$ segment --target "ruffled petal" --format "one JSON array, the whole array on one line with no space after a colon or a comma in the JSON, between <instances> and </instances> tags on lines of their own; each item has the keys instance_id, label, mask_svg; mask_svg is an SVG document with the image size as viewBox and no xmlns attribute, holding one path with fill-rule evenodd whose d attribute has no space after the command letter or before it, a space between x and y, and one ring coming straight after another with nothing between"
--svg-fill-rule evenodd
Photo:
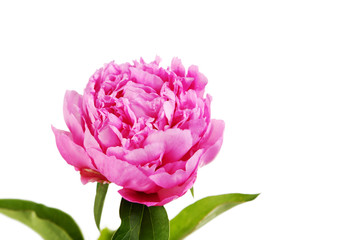
<instances>
[{"instance_id":1,"label":"ruffled petal","mask_svg":"<svg viewBox=\"0 0 360 240\"><path fill-rule=\"evenodd\" d=\"M67 125L69 129L72 134L74 141L76 144L81 145L83 141L83 137L84 132L82 120L82 96L75 91L66 91L64 99L63 110L64 118Z\"/></svg>"},{"instance_id":2,"label":"ruffled petal","mask_svg":"<svg viewBox=\"0 0 360 240\"><path fill-rule=\"evenodd\" d=\"M121 144L121 139L119 139L120 134L121 135L116 128L111 126L112 125L105 125L98 133L98 138L101 143L101 145L107 148L113 146L117 146Z\"/></svg>"},{"instance_id":3,"label":"ruffled petal","mask_svg":"<svg viewBox=\"0 0 360 240\"><path fill-rule=\"evenodd\" d=\"M199 142L198 148L200 149L204 149L205 151L203 157L202 155L200 166L206 165L214 159L218 153L221 147L223 140L223 134L225 125L224 121L220 120L212 119L208 128L204 136Z\"/></svg>"},{"instance_id":4,"label":"ruffled petal","mask_svg":"<svg viewBox=\"0 0 360 240\"><path fill-rule=\"evenodd\" d=\"M172 129L168 129L164 131L157 131L150 134L146 139L144 143L145 145L152 144L156 143L164 145L164 151L163 162L172 162L180 160L189 150L192 146L192 138L190 130Z\"/></svg>"},{"instance_id":5,"label":"ruffled petal","mask_svg":"<svg viewBox=\"0 0 360 240\"><path fill-rule=\"evenodd\" d=\"M134 165L142 165L158 160L162 157L164 150L164 145L159 143L154 143L147 145L143 148L134 149L124 156L124 159L128 162Z\"/></svg>"},{"instance_id":6,"label":"ruffled petal","mask_svg":"<svg viewBox=\"0 0 360 240\"><path fill-rule=\"evenodd\" d=\"M180 59L176 57L175 56L172 60L171 65L171 69L176 75L181 77L185 77L185 69Z\"/></svg>"},{"instance_id":7,"label":"ruffled petal","mask_svg":"<svg viewBox=\"0 0 360 240\"><path fill-rule=\"evenodd\" d=\"M149 179L144 173L135 166L125 161L118 159L113 156L108 156L101 152L94 149L88 149L89 155L93 158L99 172L106 177L109 181L114 183L120 186L138 191L146 192L153 191L157 187L154 182Z\"/></svg>"},{"instance_id":8,"label":"ruffled petal","mask_svg":"<svg viewBox=\"0 0 360 240\"><path fill-rule=\"evenodd\" d=\"M84 140L84 148L86 149L93 148L98 150L101 151L101 148L99 144L92 134L91 134L89 129L87 128L89 127L85 127Z\"/></svg>"},{"instance_id":9,"label":"ruffled petal","mask_svg":"<svg viewBox=\"0 0 360 240\"><path fill-rule=\"evenodd\" d=\"M190 86L190 88L195 90L197 92L198 96L202 97L204 92L205 86L206 86L208 81L206 77L200 72L197 66L191 65L188 69L187 77L191 77L195 79L194 80Z\"/></svg>"},{"instance_id":10,"label":"ruffled petal","mask_svg":"<svg viewBox=\"0 0 360 240\"><path fill-rule=\"evenodd\" d=\"M151 74L140 69L131 67L130 70L131 74L131 78L135 80L136 82L144 84L144 85L152 87L152 88L158 92L160 92L160 90L164 82L163 81L161 78L153 74Z\"/></svg>"},{"instance_id":11,"label":"ruffled petal","mask_svg":"<svg viewBox=\"0 0 360 240\"><path fill-rule=\"evenodd\" d=\"M56 141L57 146L60 153L67 163L77 168L78 169L83 169L83 168L96 170L92 163L91 159L90 158L85 151L84 148L74 143L72 136L70 133L65 131L59 130L54 127L52 127L52 129L55 135Z\"/></svg>"},{"instance_id":12,"label":"ruffled petal","mask_svg":"<svg viewBox=\"0 0 360 240\"><path fill-rule=\"evenodd\" d=\"M163 188L172 188L179 185L183 184L198 167L199 161L201 156L203 152L203 150L199 150L187 161L186 165L185 170L179 169L172 174L166 171L158 173L156 173L150 176L150 179L154 181L157 185Z\"/></svg>"},{"instance_id":13,"label":"ruffled petal","mask_svg":"<svg viewBox=\"0 0 360 240\"><path fill-rule=\"evenodd\" d=\"M193 119L195 120L190 120L185 122L178 127L181 129L186 129L190 130L191 134L193 138L193 142L194 144L198 142L200 138L204 133L206 129L207 125L206 121L203 119Z\"/></svg>"}]
</instances>

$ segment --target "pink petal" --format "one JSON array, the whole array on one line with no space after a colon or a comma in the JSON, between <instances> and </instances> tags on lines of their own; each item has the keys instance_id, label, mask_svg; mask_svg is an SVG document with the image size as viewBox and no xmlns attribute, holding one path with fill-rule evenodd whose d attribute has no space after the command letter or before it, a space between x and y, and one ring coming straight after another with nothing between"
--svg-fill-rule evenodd
<instances>
[{"instance_id":1,"label":"pink petal","mask_svg":"<svg viewBox=\"0 0 360 240\"><path fill-rule=\"evenodd\" d=\"M168 163L164 165L160 168L156 170L157 173L164 172L168 172L166 173L172 174L176 172L176 171L180 169L185 170L186 165L187 161L178 161L174 162ZM152 175L153 175L155 171L151 174Z\"/></svg>"},{"instance_id":2,"label":"pink petal","mask_svg":"<svg viewBox=\"0 0 360 240\"><path fill-rule=\"evenodd\" d=\"M83 98L83 107L84 111L86 111L85 115L89 118L88 120L92 123L94 123L99 116L99 115L96 108L94 104L94 98L93 94L95 94L89 89L85 89L85 92Z\"/></svg>"},{"instance_id":3,"label":"pink petal","mask_svg":"<svg viewBox=\"0 0 360 240\"><path fill-rule=\"evenodd\" d=\"M119 133L118 132L116 128L111 126L112 125L105 125L98 133L98 138L102 145L103 146L107 147L116 146L120 145L121 142L118 136Z\"/></svg>"},{"instance_id":4,"label":"pink petal","mask_svg":"<svg viewBox=\"0 0 360 240\"><path fill-rule=\"evenodd\" d=\"M197 169L199 162L200 157L202 156L203 150L199 150L187 161L186 165L185 170L180 169L176 171L172 174L167 173L169 172L165 172L155 173L156 174L150 176L150 179L154 181L157 185L163 188L172 188L176 186L180 185L187 181L191 174Z\"/></svg>"},{"instance_id":5,"label":"pink petal","mask_svg":"<svg viewBox=\"0 0 360 240\"><path fill-rule=\"evenodd\" d=\"M164 152L164 145L159 143L155 143L147 145L143 148L134 149L124 156L124 159L128 162L134 165L141 165L152 162L159 159L162 155Z\"/></svg>"},{"instance_id":6,"label":"pink petal","mask_svg":"<svg viewBox=\"0 0 360 240\"><path fill-rule=\"evenodd\" d=\"M113 156L108 156L101 152L94 149L89 149L88 151L89 155L93 158L99 172L106 177L109 181L114 183L125 188L132 189L136 191L145 191L143 192L153 191L157 186L140 170L135 166L125 161L118 159Z\"/></svg>"},{"instance_id":7,"label":"pink petal","mask_svg":"<svg viewBox=\"0 0 360 240\"><path fill-rule=\"evenodd\" d=\"M165 113L166 118L167 118L169 125L171 125L174 113L175 107L175 102L173 101L165 101L163 105L163 109Z\"/></svg>"},{"instance_id":8,"label":"pink petal","mask_svg":"<svg viewBox=\"0 0 360 240\"><path fill-rule=\"evenodd\" d=\"M176 57L172 59L171 65L171 69L175 74L176 72L176 75L181 77L185 77L185 69L183 65L182 64L181 60L178 58Z\"/></svg>"},{"instance_id":9,"label":"pink petal","mask_svg":"<svg viewBox=\"0 0 360 240\"><path fill-rule=\"evenodd\" d=\"M93 148L98 150L101 151L101 148L99 144L95 138L94 137L89 130L87 126L85 126L84 141L84 145L85 149Z\"/></svg>"},{"instance_id":10,"label":"pink petal","mask_svg":"<svg viewBox=\"0 0 360 240\"><path fill-rule=\"evenodd\" d=\"M163 162L172 162L180 160L189 150L192 146L192 138L190 130L172 129L168 129L164 131L157 131L150 134L146 139L144 143L146 145L156 143L164 144L164 151Z\"/></svg>"},{"instance_id":11,"label":"pink petal","mask_svg":"<svg viewBox=\"0 0 360 240\"><path fill-rule=\"evenodd\" d=\"M202 135L203 135L205 130L206 130L207 124L205 120L200 118L201 119L196 119L190 120L185 122L178 127L181 129L189 129L191 132L193 139L193 143L197 143Z\"/></svg>"},{"instance_id":12,"label":"pink petal","mask_svg":"<svg viewBox=\"0 0 360 240\"><path fill-rule=\"evenodd\" d=\"M63 112L65 121L70 131L71 132L75 142L79 145L82 145L84 132L82 124L82 96L75 91L66 91L65 98L64 96Z\"/></svg>"},{"instance_id":13,"label":"pink petal","mask_svg":"<svg viewBox=\"0 0 360 240\"><path fill-rule=\"evenodd\" d=\"M109 183L107 179L102 175L98 172L91 169L81 169L80 171L81 177L81 181L84 185L85 184L89 182L96 182L105 183Z\"/></svg>"},{"instance_id":14,"label":"pink petal","mask_svg":"<svg viewBox=\"0 0 360 240\"><path fill-rule=\"evenodd\" d=\"M191 85L190 88L195 90L198 94L198 96L202 96L204 91L205 86L206 86L208 81L206 77L201 73L199 71L198 67L193 65L191 66L190 66L188 70L187 77L191 77L195 79L194 80Z\"/></svg>"},{"instance_id":15,"label":"pink petal","mask_svg":"<svg viewBox=\"0 0 360 240\"><path fill-rule=\"evenodd\" d=\"M123 158L128 151L128 150L123 147L117 146L115 147L109 147L106 151L106 155L110 156L114 156L118 159L123 159ZM99 151L101 151L100 149Z\"/></svg>"},{"instance_id":16,"label":"pink petal","mask_svg":"<svg viewBox=\"0 0 360 240\"><path fill-rule=\"evenodd\" d=\"M225 125L224 121L212 119L208 128L202 139L199 141L198 148L201 149L205 149L204 155L202 156L201 161L201 166L205 165L212 161L216 156L220 149L223 141L223 133Z\"/></svg>"},{"instance_id":17,"label":"pink petal","mask_svg":"<svg viewBox=\"0 0 360 240\"><path fill-rule=\"evenodd\" d=\"M162 206L183 195L189 190L195 181L196 179L196 170L189 178L186 182L179 186L169 189L162 189L160 190L156 193L147 194L143 192L134 191L130 189L125 188L118 191L121 195L123 197L127 200L133 202L144 204L148 206Z\"/></svg>"},{"instance_id":18,"label":"pink petal","mask_svg":"<svg viewBox=\"0 0 360 240\"><path fill-rule=\"evenodd\" d=\"M159 92L164 82L163 82L161 78L153 74L151 74L140 69L135 68L131 67L130 70L131 74L131 78L136 80L136 82L141 83L147 86L151 86L152 88L158 92Z\"/></svg>"},{"instance_id":19,"label":"pink petal","mask_svg":"<svg viewBox=\"0 0 360 240\"><path fill-rule=\"evenodd\" d=\"M60 153L67 163L79 169L83 169L84 168L96 170L92 163L91 159L90 158L82 147L74 143L72 136L69 132L64 132L66 131L59 130L54 127L52 127L52 129L55 135L56 141L57 146Z\"/></svg>"}]
</instances>

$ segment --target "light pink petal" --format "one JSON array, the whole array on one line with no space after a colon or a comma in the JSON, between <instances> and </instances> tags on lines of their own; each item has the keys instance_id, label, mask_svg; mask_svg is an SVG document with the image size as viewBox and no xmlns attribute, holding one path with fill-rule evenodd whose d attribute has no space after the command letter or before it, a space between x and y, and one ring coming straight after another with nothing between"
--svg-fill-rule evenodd
<instances>
[{"instance_id":1,"label":"light pink petal","mask_svg":"<svg viewBox=\"0 0 360 240\"><path fill-rule=\"evenodd\" d=\"M161 97L164 97L170 100L175 101L176 101L176 96L173 90L171 88L170 90L169 83L167 82L165 82L162 87L160 94Z\"/></svg>"},{"instance_id":2,"label":"light pink petal","mask_svg":"<svg viewBox=\"0 0 360 240\"><path fill-rule=\"evenodd\" d=\"M148 86L144 85L140 83L135 83L131 81L130 81L126 83L126 85L122 88L123 90L123 96L131 101L131 100L135 100L140 97L141 98L149 101L157 97L158 97L158 95L154 89Z\"/></svg>"},{"instance_id":3,"label":"light pink petal","mask_svg":"<svg viewBox=\"0 0 360 240\"><path fill-rule=\"evenodd\" d=\"M164 172L156 173L150 176L150 179L154 181L157 185L163 188L172 188L176 186L180 185L187 181L190 176L197 169L199 162L200 157L202 156L203 150L199 150L187 161L186 165L185 170L180 169L176 171L172 174L167 173L169 172Z\"/></svg>"},{"instance_id":4,"label":"light pink petal","mask_svg":"<svg viewBox=\"0 0 360 240\"><path fill-rule=\"evenodd\" d=\"M185 170L186 165L187 161L178 161L174 162L168 163L164 165L160 168L156 170L157 173L164 172L168 172L166 173L172 174L176 171L180 169ZM154 174L153 172L152 174Z\"/></svg>"},{"instance_id":5,"label":"light pink petal","mask_svg":"<svg viewBox=\"0 0 360 240\"><path fill-rule=\"evenodd\" d=\"M194 171L190 177L189 176L188 180L181 185L173 188L167 189L163 189L159 191L158 192L159 197L161 200L162 201L155 205L157 206L161 206L175 199L173 198L174 194L176 196L175 198L181 197L183 195L192 187L196 179L197 175L197 171Z\"/></svg>"},{"instance_id":6,"label":"light pink petal","mask_svg":"<svg viewBox=\"0 0 360 240\"><path fill-rule=\"evenodd\" d=\"M125 98L122 98L123 105L124 109L124 111L128 119L129 120L130 120L132 124L136 123L137 121L137 117L136 115L131 108L129 100Z\"/></svg>"},{"instance_id":7,"label":"light pink petal","mask_svg":"<svg viewBox=\"0 0 360 240\"><path fill-rule=\"evenodd\" d=\"M190 130L172 129L168 129L164 131L157 131L150 134L146 139L144 143L146 145L156 143L163 143L165 148L164 151L163 162L172 162L180 160L189 150L192 146L192 138Z\"/></svg>"},{"instance_id":8,"label":"light pink petal","mask_svg":"<svg viewBox=\"0 0 360 240\"><path fill-rule=\"evenodd\" d=\"M84 141L84 148L86 149L93 148L98 150L101 151L101 148L99 144L95 138L94 137L89 130L87 126L85 126Z\"/></svg>"},{"instance_id":9,"label":"light pink petal","mask_svg":"<svg viewBox=\"0 0 360 240\"><path fill-rule=\"evenodd\" d=\"M178 58L176 57L172 59L171 65L171 69L175 74L176 72L176 75L181 77L185 77L185 69L183 65L182 64L181 60Z\"/></svg>"},{"instance_id":10,"label":"light pink petal","mask_svg":"<svg viewBox=\"0 0 360 240\"><path fill-rule=\"evenodd\" d=\"M201 159L201 166L205 165L212 161L216 156L220 149L223 141L223 133L225 125L224 121L212 119L208 128L202 139L199 142L198 147L199 149L203 149L205 150L204 154Z\"/></svg>"},{"instance_id":11,"label":"light pink petal","mask_svg":"<svg viewBox=\"0 0 360 240\"><path fill-rule=\"evenodd\" d=\"M164 151L164 144L160 143L153 143L148 145L147 145L143 148L134 149L124 156L124 159L128 162L134 165L141 165L152 162L160 159Z\"/></svg>"},{"instance_id":12,"label":"light pink petal","mask_svg":"<svg viewBox=\"0 0 360 240\"><path fill-rule=\"evenodd\" d=\"M208 148L204 154L203 155L201 159L200 167L201 167L208 164L209 163L213 160L214 160L220 149L222 145L223 140L222 138L215 142L215 144Z\"/></svg>"},{"instance_id":13,"label":"light pink petal","mask_svg":"<svg viewBox=\"0 0 360 240\"><path fill-rule=\"evenodd\" d=\"M98 112L94 104L94 99L93 92L89 92L91 91L88 89L86 89L83 98L83 108L86 112L86 116L89 118L89 122L94 123L99 116Z\"/></svg>"},{"instance_id":14,"label":"light pink petal","mask_svg":"<svg viewBox=\"0 0 360 240\"><path fill-rule=\"evenodd\" d=\"M102 145L103 146L107 148L107 147L120 145L121 141L111 125L106 125L105 127L101 129L98 133L98 138Z\"/></svg>"},{"instance_id":15,"label":"light pink petal","mask_svg":"<svg viewBox=\"0 0 360 240\"><path fill-rule=\"evenodd\" d=\"M182 109L192 109L196 107L197 105L198 97L196 91L195 91L191 89L186 92L181 94L180 97L181 110Z\"/></svg>"},{"instance_id":16,"label":"light pink petal","mask_svg":"<svg viewBox=\"0 0 360 240\"><path fill-rule=\"evenodd\" d=\"M203 118L205 118L208 123L210 122L210 118L211 112L210 106L212 99L212 98L208 93L204 102L204 103Z\"/></svg>"},{"instance_id":17,"label":"light pink petal","mask_svg":"<svg viewBox=\"0 0 360 240\"><path fill-rule=\"evenodd\" d=\"M54 127L52 127L52 129L55 135L56 141L57 146L60 153L67 163L77 168L78 169L82 169L84 168L96 170L92 163L91 159L90 158L82 147L74 143L74 142L70 133L65 131L59 130Z\"/></svg>"},{"instance_id":18,"label":"light pink petal","mask_svg":"<svg viewBox=\"0 0 360 240\"><path fill-rule=\"evenodd\" d=\"M111 113L108 113L108 116L109 124L117 128L118 129L120 129L122 126L122 122L118 117Z\"/></svg>"},{"instance_id":19,"label":"light pink petal","mask_svg":"<svg viewBox=\"0 0 360 240\"><path fill-rule=\"evenodd\" d=\"M94 149L89 149L88 151L90 156L93 158L99 172L106 177L109 181L114 183L125 188L132 189L136 191L141 191L145 192L152 191L157 187L144 173L135 166L125 161L118 159L113 156L108 156L101 152Z\"/></svg>"},{"instance_id":20,"label":"light pink petal","mask_svg":"<svg viewBox=\"0 0 360 240\"><path fill-rule=\"evenodd\" d=\"M153 74L151 74L140 69L135 68L131 67L130 70L131 74L131 78L136 80L136 82L141 83L147 86L151 86L152 88L158 92L159 92L164 82L163 81L161 78Z\"/></svg>"},{"instance_id":21,"label":"light pink petal","mask_svg":"<svg viewBox=\"0 0 360 240\"><path fill-rule=\"evenodd\" d=\"M191 66L190 66L188 70L187 77L191 77L195 79L194 80L191 85L190 88L195 90L198 94L198 96L202 96L204 91L205 86L206 86L208 81L206 77L201 73L199 71L198 67L193 65Z\"/></svg>"},{"instance_id":22,"label":"light pink petal","mask_svg":"<svg viewBox=\"0 0 360 240\"><path fill-rule=\"evenodd\" d=\"M83 137L84 131L82 121L82 96L75 91L66 91L66 93L64 99L63 112L65 121L70 131L71 132L75 142L79 145L81 145L83 141Z\"/></svg>"},{"instance_id":23,"label":"light pink petal","mask_svg":"<svg viewBox=\"0 0 360 240\"><path fill-rule=\"evenodd\" d=\"M197 143L202 135L203 135L206 129L207 125L206 121L204 119L200 118L201 119L196 119L187 121L180 125L179 128L182 129L189 129L191 132L193 139L193 143Z\"/></svg>"},{"instance_id":24,"label":"light pink petal","mask_svg":"<svg viewBox=\"0 0 360 240\"><path fill-rule=\"evenodd\" d=\"M163 109L165 113L166 118L167 118L169 125L171 125L174 113L175 107L175 102L173 101L165 101L163 105Z\"/></svg>"},{"instance_id":25,"label":"light pink petal","mask_svg":"<svg viewBox=\"0 0 360 240\"><path fill-rule=\"evenodd\" d=\"M123 159L123 158L127 152L129 151L124 148L119 146L115 146L117 147L109 147L106 151L106 155L110 156L114 156L119 159Z\"/></svg>"}]
</instances>

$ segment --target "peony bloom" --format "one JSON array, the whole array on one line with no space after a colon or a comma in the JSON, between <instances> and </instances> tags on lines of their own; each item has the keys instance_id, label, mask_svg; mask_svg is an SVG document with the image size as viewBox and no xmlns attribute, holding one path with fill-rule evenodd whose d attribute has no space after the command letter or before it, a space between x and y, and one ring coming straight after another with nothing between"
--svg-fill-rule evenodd
<instances>
[{"instance_id":1,"label":"peony bloom","mask_svg":"<svg viewBox=\"0 0 360 240\"><path fill-rule=\"evenodd\" d=\"M187 72L178 57L173 59L170 68L165 69L159 66L160 59L156 58L154 62L146 63L142 60L118 65L113 62L96 71L89 81L82 96L74 91L66 91L64 102L64 118L70 132L60 130L53 128L58 149L63 158L80 172L82 182L113 182L122 188L118 192L128 201L140 203L150 206L161 206L185 194L192 186L196 178L198 168L213 160L221 147L223 138L224 121L211 119L210 114L210 106L211 98L208 94L204 98L204 90L208 79L199 71L197 66L190 66Z\"/></svg>"}]
</instances>

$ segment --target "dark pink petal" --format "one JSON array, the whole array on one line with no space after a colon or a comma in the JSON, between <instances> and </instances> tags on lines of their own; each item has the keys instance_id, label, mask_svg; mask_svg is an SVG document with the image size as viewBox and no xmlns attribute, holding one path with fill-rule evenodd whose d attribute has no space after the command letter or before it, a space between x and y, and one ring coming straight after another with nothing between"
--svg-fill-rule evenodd
<instances>
[{"instance_id":1,"label":"dark pink petal","mask_svg":"<svg viewBox=\"0 0 360 240\"><path fill-rule=\"evenodd\" d=\"M194 80L194 78L192 77L185 77L181 79L181 81L183 88L185 91L188 90Z\"/></svg>"},{"instance_id":2,"label":"dark pink petal","mask_svg":"<svg viewBox=\"0 0 360 240\"><path fill-rule=\"evenodd\" d=\"M96 182L105 183L109 183L107 179L102 175L98 172L91 169L81 169L80 171L81 177L81 181L84 185L85 184L89 182Z\"/></svg>"},{"instance_id":3,"label":"dark pink petal","mask_svg":"<svg viewBox=\"0 0 360 240\"><path fill-rule=\"evenodd\" d=\"M192 138L190 130L172 129L168 129L164 131L159 131L151 133L146 139L144 143L145 145L157 143L164 145L164 151L163 162L173 162L181 159L189 150L192 146Z\"/></svg>"},{"instance_id":4,"label":"dark pink petal","mask_svg":"<svg viewBox=\"0 0 360 240\"><path fill-rule=\"evenodd\" d=\"M90 158L85 151L83 147L80 146L75 143L74 142L70 133L65 131L59 130L54 127L52 127L52 129L55 135L56 141L57 146L60 153L67 163L79 169L83 169L83 168L96 170L92 163L91 159Z\"/></svg>"},{"instance_id":5,"label":"dark pink petal","mask_svg":"<svg viewBox=\"0 0 360 240\"><path fill-rule=\"evenodd\" d=\"M131 202L137 203L144 204L148 206L154 206L161 201L157 193L153 193L147 194L143 192L135 191L131 189L123 188L118 191L122 197ZM173 196L174 199L178 197L174 196Z\"/></svg>"},{"instance_id":6,"label":"dark pink petal","mask_svg":"<svg viewBox=\"0 0 360 240\"><path fill-rule=\"evenodd\" d=\"M147 192L152 190L157 187L144 173L135 166L125 161L118 159L113 156L108 156L101 152L94 149L89 149L88 152L93 159L96 165L99 172L106 177L109 181L114 183L125 188L132 189L136 191L142 191Z\"/></svg>"},{"instance_id":7,"label":"dark pink petal","mask_svg":"<svg viewBox=\"0 0 360 240\"><path fill-rule=\"evenodd\" d=\"M82 96L75 91L66 91L66 93L64 99L63 112L65 121L70 131L71 132L75 142L79 145L81 145L83 141L83 137L84 131L82 121Z\"/></svg>"},{"instance_id":8,"label":"dark pink petal","mask_svg":"<svg viewBox=\"0 0 360 240\"><path fill-rule=\"evenodd\" d=\"M125 188L118 191L126 200L133 202L144 204L148 206L162 206L183 195L192 187L196 179L196 172L194 172L189 178L186 182L179 186L169 189L161 189L155 193L147 194L143 192L135 191Z\"/></svg>"},{"instance_id":9,"label":"dark pink petal","mask_svg":"<svg viewBox=\"0 0 360 240\"><path fill-rule=\"evenodd\" d=\"M205 151L203 156L202 156L200 165L202 166L207 164L213 160L216 156L220 149L223 141L223 133L225 125L224 121L212 119L208 128L202 139L199 141L198 148L200 149L204 149Z\"/></svg>"}]
</instances>

